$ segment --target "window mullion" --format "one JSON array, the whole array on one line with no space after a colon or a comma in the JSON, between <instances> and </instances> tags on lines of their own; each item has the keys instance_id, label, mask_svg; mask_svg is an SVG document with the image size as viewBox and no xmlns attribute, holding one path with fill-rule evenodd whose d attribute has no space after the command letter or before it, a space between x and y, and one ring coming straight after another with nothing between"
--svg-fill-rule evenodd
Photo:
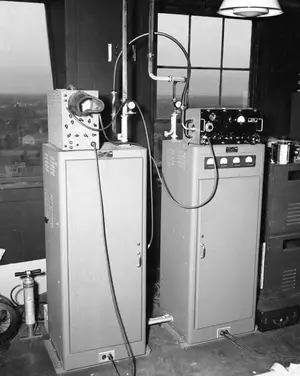
<instances>
[{"instance_id":1,"label":"window mullion","mask_svg":"<svg viewBox=\"0 0 300 376\"><path fill-rule=\"evenodd\" d=\"M222 29L221 44L221 48L220 67L220 75L219 94L219 105L221 108L222 104L222 93L223 75L223 67L224 49L225 30L225 20L223 17L222 22Z\"/></svg>"}]
</instances>

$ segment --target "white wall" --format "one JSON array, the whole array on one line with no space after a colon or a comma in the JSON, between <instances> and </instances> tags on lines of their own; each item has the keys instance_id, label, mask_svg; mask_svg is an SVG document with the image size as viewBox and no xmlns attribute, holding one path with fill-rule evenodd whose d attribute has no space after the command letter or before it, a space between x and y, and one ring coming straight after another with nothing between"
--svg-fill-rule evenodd
<instances>
[{"instance_id":1,"label":"white wall","mask_svg":"<svg viewBox=\"0 0 300 376\"><path fill-rule=\"evenodd\" d=\"M0 265L0 294L5 296L8 298L10 297L10 293L13 288L14 287L19 284L22 284L22 280L18 277L15 277L14 273L27 270L41 269L43 273L46 272L46 259L37 260L33 261L4 265ZM46 275L41 276L36 276L35 280L39 285L39 293L43 293L46 292ZM23 301L23 297L22 293L18 295L18 300L21 304Z\"/></svg>"}]
</instances>

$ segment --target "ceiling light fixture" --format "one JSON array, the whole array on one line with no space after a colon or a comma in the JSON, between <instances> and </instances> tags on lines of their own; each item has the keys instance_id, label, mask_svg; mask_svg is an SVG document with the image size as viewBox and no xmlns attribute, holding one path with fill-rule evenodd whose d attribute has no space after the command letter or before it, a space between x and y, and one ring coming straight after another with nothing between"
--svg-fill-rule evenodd
<instances>
[{"instance_id":1,"label":"ceiling light fixture","mask_svg":"<svg viewBox=\"0 0 300 376\"><path fill-rule=\"evenodd\" d=\"M223 1L218 11L219 14L223 16L236 17L242 18L265 17L271 17L283 14L283 12L278 1L279 0L223 0Z\"/></svg>"}]
</instances>

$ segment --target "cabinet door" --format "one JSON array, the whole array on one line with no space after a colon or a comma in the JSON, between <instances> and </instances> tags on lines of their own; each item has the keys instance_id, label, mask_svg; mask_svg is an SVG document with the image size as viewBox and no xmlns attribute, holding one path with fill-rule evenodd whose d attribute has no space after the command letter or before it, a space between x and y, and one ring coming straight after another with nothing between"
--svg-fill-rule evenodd
<instances>
[{"instance_id":1,"label":"cabinet door","mask_svg":"<svg viewBox=\"0 0 300 376\"><path fill-rule=\"evenodd\" d=\"M288 296L293 293L298 293L300 290L300 233L297 234L287 235L279 237L269 238L267 242L267 250L265 256L264 283L263 284L263 293L273 293L283 296Z\"/></svg>"},{"instance_id":2,"label":"cabinet door","mask_svg":"<svg viewBox=\"0 0 300 376\"><path fill-rule=\"evenodd\" d=\"M100 199L99 184L97 174L97 165L95 160L75 160L67 162L68 249L70 336L71 353L74 353L122 344L123 341L112 301L105 255L104 238ZM142 288L142 276L143 268L139 263L138 252L142 253L143 241L144 215L145 211L143 205L143 160L139 158L99 160L108 250L115 291L122 318L131 342L139 341L142 337L142 313L144 296Z\"/></svg>"},{"instance_id":3,"label":"cabinet door","mask_svg":"<svg viewBox=\"0 0 300 376\"><path fill-rule=\"evenodd\" d=\"M122 0L101 1L97 0L73 1L69 0L65 2L66 10L66 39L67 83L75 85L86 90L96 89L99 90L100 98L111 99L112 82L114 65L117 54L121 51L122 33ZM109 43L112 45L112 61L109 61L108 48Z\"/></svg>"},{"instance_id":4,"label":"cabinet door","mask_svg":"<svg viewBox=\"0 0 300 376\"><path fill-rule=\"evenodd\" d=\"M196 288L195 327L198 329L252 317L255 303L256 282L260 208L260 184L259 177L240 177L234 178L220 179L216 194L212 201L199 211L198 226ZM203 201L210 193L212 189L212 180L199 181L199 200ZM205 255L202 251L205 246Z\"/></svg>"}]
</instances>

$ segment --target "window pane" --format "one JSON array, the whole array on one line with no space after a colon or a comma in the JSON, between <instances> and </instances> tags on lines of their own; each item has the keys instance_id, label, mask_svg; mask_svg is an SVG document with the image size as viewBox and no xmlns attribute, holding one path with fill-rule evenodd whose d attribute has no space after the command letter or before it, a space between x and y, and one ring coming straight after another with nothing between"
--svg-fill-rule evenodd
<instances>
[{"instance_id":1,"label":"window pane","mask_svg":"<svg viewBox=\"0 0 300 376\"><path fill-rule=\"evenodd\" d=\"M185 48L187 51L188 47L188 31L189 17L184 15L162 14L158 14L158 31L164 32L169 34L176 38ZM158 36L157 43L157 65L182 66L187 66L186 58L181 50L175 43L168 39L164 37Z\"/></svg>"},{"instance_id":2,"label":"window pane","mask_svg":"<svg viewBox=\"0 0 300 376\"><path fill-rule=\"evenodd\" d=\"M215 107L219 106L219 94L220 70L193 70L190 83L189 98L189 107L200 108Z\"/></svg>"},{"instance_id":3,"label":"window pane","mask_svg":"<svg viewBox=\"0 0 300 376\"><path fill-rule=\"evenodd\" d=\"M222 26L222 18L202 17L197 16L193 16L191 23L191 62L192 66L207 67L220 67L221 57Z\"/></svg>"},{"instance_id":4,"label":"window pane","mask_svg":"<svg viewBox=\"0 0 300 376\"><path fill-rule=\"evenodd\" d=\"M174 109L172 100L173 94L173 85L171 82L167 82L157 81L157 118L170 118L171 115ZM158 69L156 73L160 76L179 76L186 77L186 70L180 69L172 69L174 70L166 69ZM181 99L182 92L184 87L184 83L178 83L176 86L176 95L177 99Z\"/></svg>"},{"instance_id":5,"label":"window pane","mask_svg":"<svg viewBox=\"0 0 300 376\"><path fill-rule=\"evenodd\" d=\"M249 68L250 62L251 41L252 29L252 22L245 20L238 20L226 19L225 22L224 50L223 66L226 68Z\"/></svg>"},{"instance_id":6,"label":"window pane","mask_svg":"<svg viewBox=\"0 0 300 376\"><path fill-rule=\"evenodd\" d=\"M222 97L222 107L240 108L244 108L249 106L249 71L223 71Z\"/></svg>"},{"instance_id":7,"label":"window pane","mask_svg":"<svg viewBox=\"0 0 300 376\"><path fill-rule=\"evenodd\" d=\"M36 180L40 181L42 177L41 148L42 143L47 142L47 110L46 93L53 88L44 4L8 2L0 2L0 48L1 52L0 67L0 172L1 182L14 182L16 178L23 181Z\"/></svg>"}]
</instances>

